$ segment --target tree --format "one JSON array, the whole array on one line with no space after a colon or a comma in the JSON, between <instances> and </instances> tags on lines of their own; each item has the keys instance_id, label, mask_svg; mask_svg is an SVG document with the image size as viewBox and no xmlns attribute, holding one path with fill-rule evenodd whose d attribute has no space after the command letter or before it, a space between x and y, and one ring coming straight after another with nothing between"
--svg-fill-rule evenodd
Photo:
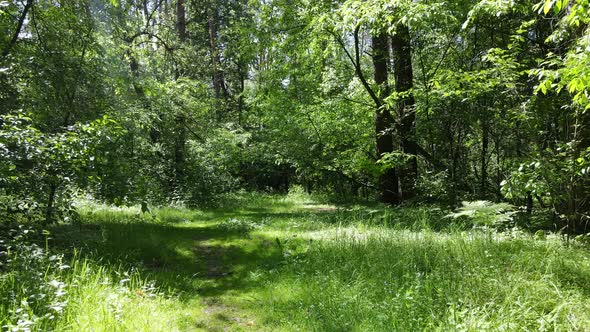
<instances>
[{"instance_id":1,"label":"tree","mask_svg":"<svg viewBox=\"0 0 590 332\"><path fill-rule=\"evenodd\" d=\"M395 89L397 100L396 111L399 124L397 129L399 135L401 151L408 156L406 163L401 166L401 172L400 176L403 184L401 190L401 198L405 200L414 197L415 193L414 191L418 175L416 133L416 120L415 101L412 93L414 74L413 76L411 43L409 30L407 26L400 24L395 29L392 39L393 59L395 79Z\"/></svg>"}]
</instances>

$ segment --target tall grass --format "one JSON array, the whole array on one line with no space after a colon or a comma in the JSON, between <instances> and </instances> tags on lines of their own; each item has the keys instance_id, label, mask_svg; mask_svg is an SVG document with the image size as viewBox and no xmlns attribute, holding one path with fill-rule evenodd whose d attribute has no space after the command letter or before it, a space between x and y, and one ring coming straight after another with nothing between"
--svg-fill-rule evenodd
<instances>
[{"instance_id":1,"label":"tall grass","mask_svg":"<svg viewBox=\"0 0 590 332\"><path fill-rule=\"evenodd\" d=\"M268 275L265 281L267 288L262 297L269 322L288 329L332 331L377 331L456 330L569 331L590 329L590 256L585 249L568 247L558 239L536 241L525 235L454 232L442 234L429 231L415 232L375 228L368 230L355 227L333 229L322 241L315 241L297 255L290 256L283 268Z\"/></svg>"},{"instance_id":2,"label":"tall grass","mask_svg":"<svg viewBox=\"0 0 590 332\"><path fill-rule=\"evenodd\" d=\"M11 233L11 237L3 240L6 249L0 281L0 326L7 331L142 331L167 331L174 317L170 317L166 311L170 301L160 293L154 284L143 279L138 271L128 270L116 265L104 265L99 261L90 260L75 252L67 261L62 255L54 254L29 240L30 235L34 235L34 230L22 228Z\"/></svg>"},{"instance_id":3,"label":"tall grass","mask_svg":"<svg viewBox=\"0 0 590 332\"><path fill-rule=\"evenodd\" d=\"M138 208L118 208L87 202L80 206L81 225L56 225L45 235L22 228L4 240L5 254L0 256L0 321L3 330L108 331L189 331L193 330L320 331L590 331L590 252L586 246L552 235L540 237L515 229L500 232L489 229L472 229L469 223L444 217L449 212L433 207L389 208L377 205L347 205L338 207L315 202L312 198L299 190L286 196L244 194L232 207L192 210L176 207L155 208L144 214Z\"/></svg>"}]
</instances>

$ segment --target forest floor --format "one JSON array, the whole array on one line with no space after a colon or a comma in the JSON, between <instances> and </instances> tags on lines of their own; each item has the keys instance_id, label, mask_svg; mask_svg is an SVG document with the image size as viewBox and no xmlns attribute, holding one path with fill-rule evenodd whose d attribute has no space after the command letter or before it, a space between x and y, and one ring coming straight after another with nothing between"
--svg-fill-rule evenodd
<instances>
[{"instance_id":1,"label":"forest floor","mask_svg":"<svg viewBox=\"0 0 590 332\"><path fill-rule=\"evenodd\" d=\"M50 230L52 249L71 254L76 251L74 259L86 258L93 267L86 274L102 275L95 283L74 282L74 277L65 278L70 296L67 314L54 327L59 330L130 331L302 331L526 330L590 330L590 251L584 246L565 242L556 235L541 239L515 230L505 232L461 230L451 225L444 212L434 208L404 208L388 209L377 206L320 204L305 196L289 197L250 195L229 208L209 210L161 208L144 215L131 208L116 208L88 203L80 208L82 219L81 225L61 224ZM83 270L73 263L68 273L75 274Z\"/></svg>"}]
</instances>

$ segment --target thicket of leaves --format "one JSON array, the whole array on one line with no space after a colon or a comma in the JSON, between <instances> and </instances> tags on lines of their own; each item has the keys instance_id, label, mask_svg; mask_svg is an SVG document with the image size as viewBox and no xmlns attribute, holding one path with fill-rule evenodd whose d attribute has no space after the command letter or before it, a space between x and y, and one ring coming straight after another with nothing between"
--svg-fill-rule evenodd
<instances>
[{"instance_id":1,"label":"thicket of leaves","mask_svg":"<svg viewBox=\"0 0 590 332\"><path fill-rule=\"evenodd\" d=\"M508 201L529 211L549 210L555 226L577 232L584 231L588 215L590 45L588 0L506 1L425 1L390 0L317 2L304 0L239 2L223 0L196 1L150 0L141 2L125 0L109 1L63 0L58 3L42 0L0 1L0 155L0 200L4 212L19 211L28 218L49 221L66 218L73 196L81 192L114 204L179 203L194 206L219 203L220 194L240 189L287 192L293 184L332 195L375 197L383 174L401 167L414 157L399 149L379 157L375 151L375 111L366 87L375 87L372 37L378 30L392 37L403 27L408 29L413 73L411 90L379 97L388 108L411 95L415 100L415 141L421 148L414 201L457 205L464 200ZM397 78L390 67L388 84L394 88ZM401 133L391 128L395 140Z\"/></svg>"}]
</instances>

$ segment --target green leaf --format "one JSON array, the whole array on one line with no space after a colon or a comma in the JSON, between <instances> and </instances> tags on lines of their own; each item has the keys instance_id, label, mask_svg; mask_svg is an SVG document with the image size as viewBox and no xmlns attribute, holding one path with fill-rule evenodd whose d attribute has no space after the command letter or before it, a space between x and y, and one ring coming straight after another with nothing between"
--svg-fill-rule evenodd
<instances>
[{"instance_id":1,"label":"green leaf","mask_svg":"<svg viewBox=\"0 0 590 332\"><path fill-rule=\"evenodd\" d=\"M543 12L545 15L549 13L554 4L554 0L546 0L543 8Z\"/></svg>"},{"instance_id":2,"label":"green leaf","mask_svg":"<svg viewBox=\"0 0 590 332\"><path fill-rule=\"evenodd\" d=\"M543 94L547 94L547 88L545 82L544 82L539 85L539 89Z\"/></svg>"}]
</instances>

